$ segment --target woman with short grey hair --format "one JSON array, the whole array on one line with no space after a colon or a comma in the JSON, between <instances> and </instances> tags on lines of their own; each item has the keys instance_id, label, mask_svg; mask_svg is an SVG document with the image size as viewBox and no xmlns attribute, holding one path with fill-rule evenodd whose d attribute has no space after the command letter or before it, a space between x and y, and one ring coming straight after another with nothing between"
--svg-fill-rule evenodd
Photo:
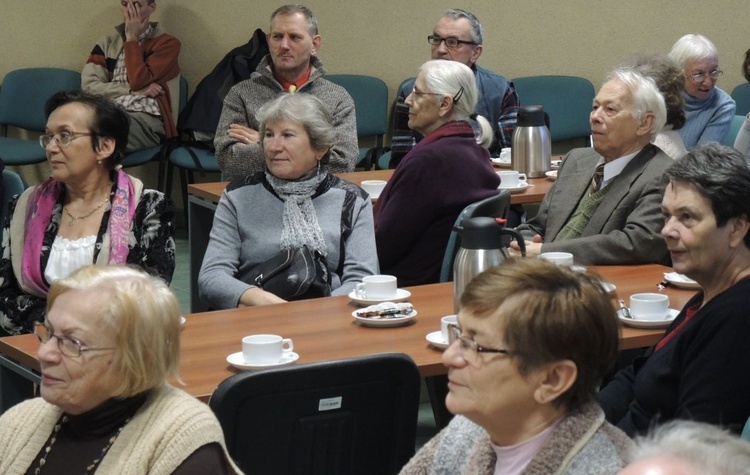
<instances>
[{"instance_id":1,"label":"woman with short grey hair","mask_svg":"<svg viewBox=\"0 0 750 475\"><path fill-rule=\"evenodd\" d=\"M292 298L266 290L252 278L263 265L283 251L308 249L317 258L316 271L321 274L321 284L331 287L323 293L318 285L294 299L348 294L363 277L377 273L377 255L375 250L372 207L369 196L357 186L331 175L327 170L328 156L336 138L331 117L323 103L312 94L283 94L259 109L261 145L265 156L266 170L245 178L232 181L225 190L218 205L208 247L198 279L200 298L211 307L217 309L280 303Z\"/></svg>"},{"instance_id":2,"label":"woman with short grey hair","mask_svg":"<svg viewBox=\"0 0 750 475\"><path fill-rule=\"evenodd\" d=\"M668 57L681 68L685 77L685 89L683 95L685 102L686 123L679 132L688 151L697 144L709 142L722 142L729 130L736 108L734 100L727 93L716 86L717 79L724 73L719 68L718 52L716 47L705 35L689 34L680 38L673 46Z\"/></svg>"}]
</instances>

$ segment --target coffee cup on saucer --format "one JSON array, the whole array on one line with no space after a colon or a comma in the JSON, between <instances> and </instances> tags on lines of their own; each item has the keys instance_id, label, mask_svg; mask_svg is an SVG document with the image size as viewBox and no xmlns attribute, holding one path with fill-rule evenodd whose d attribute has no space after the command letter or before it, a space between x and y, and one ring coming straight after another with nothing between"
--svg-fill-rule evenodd
<instances>
[{"instance_id":1,"label":"coffee cup on saucer","mask_svg":"<svg viewBox=\"0 0 750 475\"><path fill-rule=\"evenodd\" d=\"M497 175L500 177L501 183L500 182L501 187L517 188L517 187L527 185L527 178L525 174L514 170L506 170L504 171L496 171Z\"/></svg>"},{"instance_id":2,"label":"coffee cup on saucer","mask_svg":"<svg viewBox=\"0 0 750 475\"><path fill-rule=\"evenodd\" d=\"M505 147L507 148L502 148L499 157L500 161L505 162L511 162L511 148L509 147Z\"/></svg>"},{"instance_id":3,"label":"coffee cup on saucer","mask_svg":"<svg viewBox=\"0 0 750 475\"><path fill-rule=\"evenodd\" d=\"M385 187L388 181L382 180L365 180L361 182L361 188L370 195L371 198L378 198L381 193Z\"/></svg>"},{"instance_id":4,"label":"coffee cup on saucer","mask_svg":"<svg viewBox=\"0 0 750 475\"><path fill-rule=\"evenodd\" d=\"M457 319L457 315L448 315L441 318L441 333L443 341L447 344L451 343L451 333L449 329L449 325L453 325L457 324L458 320Z\"/></svg>"},{"instance_id":5,"label":"coffee cup on saucer","mask_svg":"<svg viewBox=\"0 0 750 475\"><path fill-rule=\"evenodd\" d=\"M630 300L630 305L629 309L632 317L637 320L664 320L669 312L669 298L667 294L653 293L639 293L631 295Z\"/></svg>"},{"instance_id":6,"label":"coffee cup on saucer","mask_svg":"<svg viewBox=\"0 0 750 475\"><path fill-rule=\"evenodd\" d=\"M539 258L552 262L558 265L562 265L571 266L574 264L574 258L573 254L566 252L547 252L539 254Z\"/></svg>"},{"instance_id":7,"label":"coffee cup on saucer","mask_svg":"<svg viewBox=\"0 0 750 475\"><path fill-rule=\"evenodd\" d=\"M242 354L246 363L253 364L272 364L280 362L282 358L291 354L294 348L292 340L278 335L264 334L245 336L242 340Z\"/></svg>"},{"instance_id":8,"label":"coffee cup on saucer","mask_svg":"<svg viewBox=\"0 0 750 475\"><path fill-rule=\"evenodd\" d=\"M389 275L373 275L364 277L361 283L356 284L355 291L356 298L372 300L385 300L397 298L397 277Z\"/></svg>"}]
</instances>

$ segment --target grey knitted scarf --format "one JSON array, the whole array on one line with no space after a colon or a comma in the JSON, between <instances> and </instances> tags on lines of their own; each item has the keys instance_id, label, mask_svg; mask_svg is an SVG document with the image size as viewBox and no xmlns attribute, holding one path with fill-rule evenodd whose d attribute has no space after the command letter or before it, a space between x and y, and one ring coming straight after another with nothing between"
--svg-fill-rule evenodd
<instances>
[{"instance_id":1,"label":"grey knitted scarf","mask_svg":"<svg viewBox=\"0 0 750 475\"><path fill-rule=\"evenodd\" d=\"M282 222L281 249L299 249L305 244L312 250L318 250L324 257L328 254L322 231L319 224L311 198L320 184L326 177L327 173L318 173L308 179L301 181L289 181L278 178L266 171L265 176L274 191L284 202L284 208Z\"/></svg>"}]
</instances>

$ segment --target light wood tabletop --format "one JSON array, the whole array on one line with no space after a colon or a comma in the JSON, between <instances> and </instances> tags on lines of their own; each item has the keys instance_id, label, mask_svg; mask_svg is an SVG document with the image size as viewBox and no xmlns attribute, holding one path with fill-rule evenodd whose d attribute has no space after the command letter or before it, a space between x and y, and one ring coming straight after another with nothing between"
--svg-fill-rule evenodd
<instances>
[{"instance_id":1,"label":"light wood tabletop","mask_svg":"<svg viewBox=\"0 0 750 475\"><path fill-rule=\"evenodd\" d=\"M426 342L426 335L440 329L440 317L453 313L453 299L452 282L407 288L412 294L410 300L419 314L408 325L390 328L374 328L362 326L352 318L352 312L359 308L346 296L325 298L266 306L187 315L181 338L181 375L186 384L184 390L206 402L219 383L238 371L225 361L228 355L241 351L241 340L244 335L265 333L278 334L293 340L294 350L300 356L297 364L352 357L385 352L398 352L407 354L416 362L423 377L447 373L441 361L442 352ZM671 269L657 265L638 266L602 266L593 268L603 279L616 285L616 293L626 300L634 292L657 292L657 285ZM35 356L39 344L34 334L0 338L0 354L38 372L39 366ZM622 327L621 349L651 346L663 333L663 329L644 330ZM663 291L669 295L672 308L680 309L695 292L669 288Z\"/></svg>"},{"instance_id":2,"label":"light wood tabletop","mask_svg":"<svg viewBox=\"0 0 750 475\"><path fill-rule=\"evenodd\" d=\"M529 187L511 195L511 203L518 204L536 203L541 202L554 182L547 178L530 178L528 181ZM188 186L188 192L192 195L203 199L212 203L218 203L221 196L228 182L213 182L209 183L192 184ZM359 185L365 180L389 180L393 174L394 170L373 170L371 171L363 171L335 174L340 178Z\"/></svg>"}]
</instances>

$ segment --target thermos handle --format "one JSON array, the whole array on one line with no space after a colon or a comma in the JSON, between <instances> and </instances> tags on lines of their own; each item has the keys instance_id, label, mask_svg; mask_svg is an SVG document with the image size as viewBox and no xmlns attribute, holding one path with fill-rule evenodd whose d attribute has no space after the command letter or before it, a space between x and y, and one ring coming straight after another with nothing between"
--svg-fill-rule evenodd
<instances>
[{"instance_id":1,"label":"thermos handle","mask_svg":"<svg viewBox=\"0 0 750 475\"><path fill-rule=\"evenodd\" d=\"M544 112L545 124L548 130L551 132L550 123L550 118L548 113L546 112Z\"/></svg>"},{"instance_id":2,"label":"thermos handle","mask_svg":"<svg viewBox=\"0 0 750 475\"><path fill-rule=\"evenodd\" d=\"M519 232L513 229L502 229L501 234L505 235L509 235L518 242L520 248L523 256L525 257L526 255L525 239L523 237Z\"/></svg>"}]
</instances>

